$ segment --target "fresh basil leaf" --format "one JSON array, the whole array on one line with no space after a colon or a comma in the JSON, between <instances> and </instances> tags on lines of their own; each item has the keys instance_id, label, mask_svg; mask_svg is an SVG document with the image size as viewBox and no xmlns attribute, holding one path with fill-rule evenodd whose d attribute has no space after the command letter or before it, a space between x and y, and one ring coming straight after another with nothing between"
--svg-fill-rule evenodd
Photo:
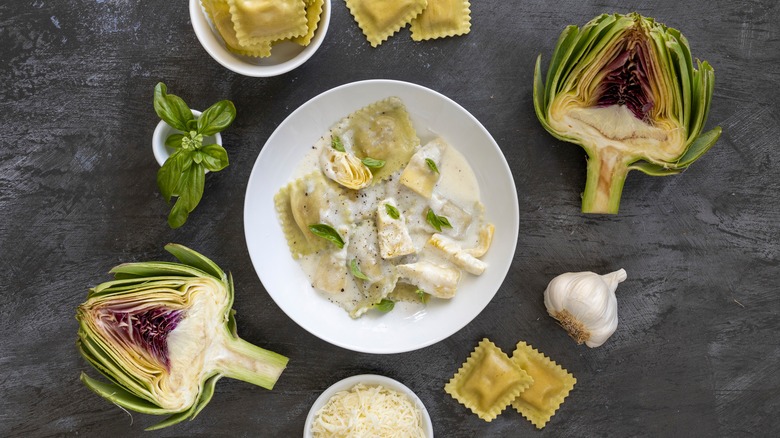
<instances>
[{"instance_id":1,"label":"fresh basil leaf","mask_svg":"<svg viewBox=\"0 0 780 438\"><path fill-rule=\"evenodd\" d=\"M196 132L198 128L198 124L196 120L192 119L194 120L189 120L187 123L187 130L191 132Z\"/></svg>"},{"instance_id":2,"label":"fresh basil leaf","mask_svg":"<svg viewBox=\"0 0 780 438\"><path fill-rule=\"evenodd\" d=\"M171 134L165 141L165 145L168 147L172 148L177 149L182 147L182 140L185 136L182 134Z\"/></svg>"},{"instance_id":3,"label":"fresh basil leaf","mask_svg":"<svg viewBox=\"0 0 780 438\"><path fill-rule=\"evenodd\" d=\"M429 301L430 295L425 292L425 291L421 289L417 289L416 292L418 296L423 304L427 303Z\"/></svg>"},{"instance_id":4,"label":"fresh basil leaf","mask_svg":"<svg viewBox=\"0 0 780 438\"><path fill-rule=\"evenodd\" d=\"M202 147L199 151L203 153L203 164L209 171L216 172L221 170L228 166L229 164L227 152L222 146L215 144L211 144Z\"/></svg>"},{"instance_id":5,"label":"fresh basil leaf","mask_svg":"<svg viewBox=\"0 0 780 438\"><path fill-rule=\"evenodd\" d=\"M357 265L357 261L356 259L352 259L349 264L350 270L353 276L359 279L367 281L370 281L370 278L368 277L363 273L362 273Z\"/></svg>"},{"instance_id":6,"label":"fresh basil leaf","mask_svg":"<svg viewBox=\"0 0 780 438\"><path fill-rule=\"evenodd\" d=\"M394 309L394 301L387 299L382 299L381 301L373 305L372 307L377 310L386 313Z\"/></svg>"},{"instance_id":7,"label":"fresh basil leaf","mask_svg":"<svg viewBox=\"0 0 780 438\"><path fill-rule=\"evenodd\" d=\"M314 234L320 237L330 241L335 244L339 248L343 248L344 242L341 237L335 229L328 225L324 224L314 224L308 226L309 230Z\"/></svg>"},{"instance_id":8,"label":"fresh basil leaf","mask_svg":"<svg viewBox=\"0 0 780 438\"><path fill-rule=\"evenodd\" d=\"M428 158L426 158L425 161L428 166L433 172L438 174L440 172L439 171L436 164L432 159Z\"/></svg>"},{"instance_id":9,"label":"fresh basil leaf","mask_svg":"<svg viewBox=\"0 0 780 438\"><path fill-rule=\"evenodd\" d=\"M189 212L185 206L186 202L180 198L176 202L170 212L168 218L168 223L170 228L175 229L181 227L186 221L188 217Z\"/></svg>"},{"instance_id":10,"label":"fresh basil leaf","mask_svg":"<svg viewBox=\"0 0 780 438\"><path fill-rule=\"evenodd\" d=\"M445 216L437 216L430 207L426 215L426 219L429 224L438 231L441 232L443 227L453 228L449 221Z\"/></svg>"},{"instance_id":11,"label":"fresh basil leaf","mask_svg":"<svg viewBox=\"0 0 780 438\"><path fill-rule=\"evenodd\" d=\"M341 152L345 152L345 149L343 144L341 141L340 137L333 135L331 145L333 149L334 149Z\"/></svg>"},{"instance_id":12,"label":"fresh basil leaf","mask_svg":"<svg viewBox=\"0 0 780 438\"><path fill-rule=\"evenodd\" d=\"M157 175L157 181L159 189L166 202L170 202L171 198L175 193L178 185L179 179L183 171L183 163L190 161L188 152L180 148L172 154L159 169Z\"/></svg>"},{"instance_id":13,"label":"fresh basil leaf","mask_svg":"<svg viewBox=\"0 0 780 438\"><path fill-rule=\"evenodd\" d=\"M438 220L437 216L433 211L432 209L429 209L426 215L426 219L429 224L435 229L439 232L443 230L441 228L441 224Z\"/></svg>"},{"instance_id":14,"label":"fresh basil leaf","mask_svg":"<svg viewBox=\"0 0 780 438\"><path fill-rule=\"evenodd\" d=\"M385 203L384 205L387 213L391 218L395 219L399 219L400 217L400 213L398 209L392 205L388 203Z\"/></svg>"},{"instance_id":15,"label":"fresh basil leaf","mask_svg":"<svg viewBox=\"0 0 780 438\"><path fill-rule=\"evenodd\" d=\"M194 163L199 164L201 164L203 160L203 156L202 152L198 151L195 151L193 155L193 159Z\"/></svg>"},{"instance_id":16,"label":"fresh basil leaf","mask_svg":"<svg viewBox=\"0 0 780 438\"><path fill-rule=\"evenodd\" d=\"M370 168L380 168L384 166L385 165L385 161L383 160L375 159L368 157L366 157L361 160L364 165Z\"/></svg>"},{"instance_id":17,"label":"fresh basil leaf","mask_svg":"<svg viewBox=\"0 0 780 438\"><path fill-rule=\"evenodd\" d=\"M227 128L234 120L236 116L236 110L234 104L228 100L222 100L212 105L201 114L197 121L197 131L206 136L213 135Z\"/></svg>"},{"instance_id":18,"label":"fresh basil leaf","mask_svg":"<svg viewBox=\"0 0 780 438\"><path fill-rule=\"evenodd\" d=\"M199 203L203 195L205 184L205 171L202 165L194 164L183 174L184 178L180 180L180 185L178 188L179 197L184 199L189 212L193 211Z\"/></svg>"},{"instance_id":19,"label":"fresh basil leaf","mask_svg":"<svg viewBox=\"0 0 780 438\"><path fill-rule=\"evenodd\" d=\"M160 82L155 87L153 105L158 117L164 121L174 129L185 132L188 131L188 122L194 119L191 111L184 101L177 96L168 94L166 85Z\"/></svg>"}]
</instances>

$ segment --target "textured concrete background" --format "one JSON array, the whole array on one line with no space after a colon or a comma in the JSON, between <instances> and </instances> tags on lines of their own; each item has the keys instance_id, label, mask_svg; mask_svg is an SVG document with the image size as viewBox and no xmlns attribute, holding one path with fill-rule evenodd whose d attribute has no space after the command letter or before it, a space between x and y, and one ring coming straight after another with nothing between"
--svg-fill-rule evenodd
<instances>
[{"instance_id":1,"label":"textured concrete background","mask_svg":"<svg viewBox=\"0 0 780 438\"><path fill-rule=\"evenodd\" d=\"M334 0L330 31L320 51L300 69L273 79L244 78L223 68L209 57L193 35L185 2L98 0L26 0L0 2L0 431L0 436L135 436L158 419L124 412L85 389L77 379L81 370L96 375L77 352L75 310L90 287L108 279L107 270L120 262L167 258L161 246L170 241L186 244L208 255L235 275L239 333L247 340L291 357L290 364L273 392L223 379L210 405L197 419L148 436L300 436L306 412L320 392L338 379L360 373L378 373L398 379L412 388L428 406L437 436L747 436L780 434L780 315L780 144L780 8L775 0L474 1L470 36L414 43L406 29L375 50L369 46L341 0ZM253 269L245 247L242 214L245 187L253 164L267 137L290 112L312 97L335 86L372 77L396 79L422 84L453 98L483 122L501 146L512 169L519 194L521 232L512 269L492 302L472 323L448 339L413 353L381 356L354 353L329 345L298 327L270 299ZM694 56L712 62L716 71L716 88L708 126L722 125L724 133L717 145L685 174L658 179L632 172L625 186L620 216L584 216L579 211L586 170L583 150L548 136L535 119L531 98L533 61L540 52L548 60L559 32L568 24L583 24L599 13L635 11L682 30L690 41ZM152 108L152 87L161 80L196 109L225 98L235 101L239 118L223 135L231 167L207 178L205 198L184 227L172 232L165 223L168 207L157 191L150 139L157 120ZM519 339L529 342L570 370L579 382L563 407L541 433L513 410L486 424L444 393L442 387L483 336L509 352ZM605 272L623 266L630 277L618 289L620 326L608 343L597 350L576 346L545 312L541 295L548 281L560 272L582 270Z\"/></svg>"}]
</instances>

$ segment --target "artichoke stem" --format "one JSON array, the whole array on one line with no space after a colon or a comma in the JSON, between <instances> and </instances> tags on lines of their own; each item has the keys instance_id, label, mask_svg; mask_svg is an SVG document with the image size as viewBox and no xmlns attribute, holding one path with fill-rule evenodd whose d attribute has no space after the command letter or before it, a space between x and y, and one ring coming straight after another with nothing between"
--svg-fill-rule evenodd
<instances>
[{"instance_id":1,"label":"artichoke stem","mask_svg":"<svg viewBox=\"0 0 780 438\"><path fill-rule=\"evenodd\" d=\"M619 207L622 191L627 174L629 170L628 165L631 160L626 159L617 148L608 147L592 148L593 152L588 151L587 176L585 190L582 197L582 213L617 214Z\"/></svg>"},{"instance_id":2,"label":"artichoke stem","mask_svg":"<svg viewBox=\"0 0 780 438\"><path fill-rule=\"evenodd\" d=\"M224 350L217 362L220 370L224 376L257 385L267 389L271 390L288 363L288 358L257 346L232 335L227 337Z\"/></svg>"}]
</instances>

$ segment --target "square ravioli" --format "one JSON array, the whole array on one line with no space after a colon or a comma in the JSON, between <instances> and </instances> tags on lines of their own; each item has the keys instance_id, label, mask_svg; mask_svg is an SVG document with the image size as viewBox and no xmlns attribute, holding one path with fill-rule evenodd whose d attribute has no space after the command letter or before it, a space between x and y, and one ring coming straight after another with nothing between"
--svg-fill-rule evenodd
<instances>
[{"instance_id":1,"label":"square ravioli","mask_svg":"<svg viewBox=\"0 0 780 438\"><path fill-rule=\"evenodd\" d=\"M346 0L347 6L363 32L372 46L376 47L403 27L410 23L427 5L427 0Z\"/></svg>"},{"instance_id":2,"label":"square ravioli","mask_svg":"<svg viewBox=\"0 0 780 438\"><path fill-rule=\"evenodd\" d=\"M498 416L519 394L533 383L533 379L515 362L511 359L486 337L479 344L456 374L445 386L445 391L462 404L470 409L482 419L489 422Z\"/></svg>"},{"instance_id":3,"label":"square ravioli","mask_svg":"<svg viewBox=\"0 0 780 438\"><path fill-rule=\"evenodd\" d=\"M428 0L428 6L424 9L422 13L412 20L410 29L412 40L419 41L467 34L470 30L470 4L468 0Z\"/></svg>"},{"instance_id":4,"label":"square ravioli","mask_svg":"<svg viewBox=\"0 0 780 438\"><path fill-rule=\"evenodd\" d=\"M521 341L513 353L512 360L530 375L533 379L533 383L515 399L512 401L512 405L516 410L530 421L539 429L543 428L557 410L576 383L576 379L563 368L529 345Z\"/></svg>"}]
</instances>

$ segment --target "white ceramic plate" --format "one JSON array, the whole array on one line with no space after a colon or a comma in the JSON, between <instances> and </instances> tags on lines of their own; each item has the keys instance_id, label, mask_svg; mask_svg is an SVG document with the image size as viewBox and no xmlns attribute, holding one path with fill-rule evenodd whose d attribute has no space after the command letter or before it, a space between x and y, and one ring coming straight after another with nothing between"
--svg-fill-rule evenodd
<instances>
[{"instance_id":1,"label":"white ceramic plate","mask_svg":"<svg viewBox=\"0 0 780 438\"><path fill-rule=\"evenodd\" d=\"M253 265L268 293L285 313L306 330L329 343L355 351L379 354L401 353L425 347L448 337L466 325L484 309L502 284L513 259L518 233L518 202L512 175L503 154L487 130L468 112L452 100L425 87L404 82L385 80L371 80L347 84L327 91L305 103L284 120L269 138L258 156L250 177L245 198L244 222L247 245ZM351 319L346 312L313 289L305 274L290 254L275 212L273 197L278 190L289 182L296 167L315 142L343 117L369 104L396 95L405 103L422 144L438 135L463 154L470 163L478 181L487 219L496 226L492 247L482 259L489 265L482 277L464 274L455 297L450 300L433 299L427 304L397 303L394 310L386 314L370 311L358 319Z\"/></svg>"},{"instance_id":2,"label":"white ceramic plate","mask_svg":"<svg viewBox=\"0 0 780 438\"><path fill-rule=\"evenodd\" d=\"M358 375L347 378L335 383L323 392L313 404L308 414L305 424L303 434L303 438L310 438L314 435L311 432L312 425L316 412L323 407L334 394L339 391L348 390L359 383L371 386L381 385L386 388L394 390L404 394L416 405L422 414L423 426L426 438L433 438L433 429L431 419L427 410L420 399L411 389L399 382L393 379L383 376L366 374L368 375Z\"/></svg>"}]
</instances>

